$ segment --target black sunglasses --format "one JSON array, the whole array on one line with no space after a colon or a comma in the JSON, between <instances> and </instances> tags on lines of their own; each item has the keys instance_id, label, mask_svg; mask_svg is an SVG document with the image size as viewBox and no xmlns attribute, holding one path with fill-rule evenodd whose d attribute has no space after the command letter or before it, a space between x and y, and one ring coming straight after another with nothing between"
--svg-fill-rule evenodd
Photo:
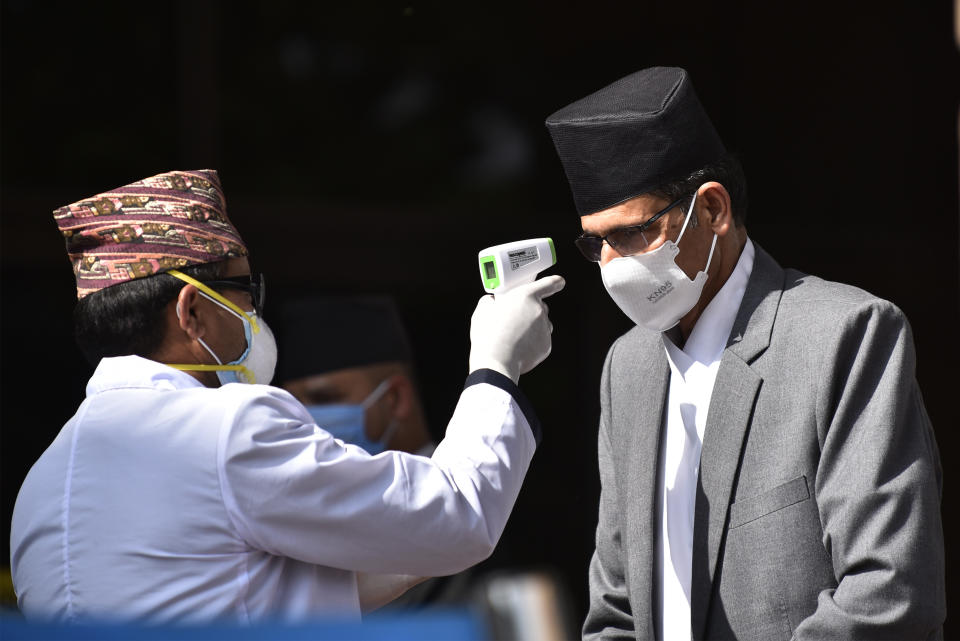
<instances>
[{"instance_id":1,"label":"black sunglasses","mask_svg":"<svg viewBox=\"0 0 960 641\"><path fill-rule=\"evenodd\" d=\"M213 280L208 280L200 281L214 289L221 288L231 288L246 291L250 296L256 312L259 317L262 317L265 299L265 281L263 273L258 273L242 276L221 278Z\"/></svg>"},{"instance_id":2,"label":"black sunglasses","mask_svg":"<svg viewBox=\"0 0 960 641\"><path fill-rule=\"evenodd\" d=\"M584 234L573 241L587 260L597 263L600 259L604 240L622 256L628 256L643 252L651 244L644 233L659 219L683 201L687 196L682 196L668 205L642 224L618 228L603 236L588 235Z\"/></svg>"}]
</instances>

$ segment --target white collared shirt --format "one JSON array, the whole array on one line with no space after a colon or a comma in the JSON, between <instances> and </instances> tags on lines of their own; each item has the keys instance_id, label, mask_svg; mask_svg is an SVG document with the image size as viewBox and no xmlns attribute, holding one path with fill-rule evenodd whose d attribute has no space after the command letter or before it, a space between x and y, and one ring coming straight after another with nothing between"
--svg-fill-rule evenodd
<instances>
[{"instance_id":1,"label":"white collared shirt","mask_svg":"<svg viewBox=\"0 0 960 641\"><path fill-rule=\"evenodd\" d=\"M660 574L658 585L661 606L659 638L668 641L691 638L691 621L690 600L695 498L700 456L711 396L720 361L742 300L753 265L754 247L749 238L731 275L704 310L681 350L663 333L662 338L671 371L664 436L658 486L662 505L658 546Z\"/></svg>"},{"instance_id":2,"label":"white collared shirt","mask_svg":"<svg viewBox=\"0 0 960 641\"><path fill-rule=\"evenodd\" d=\"M344 444L314 424L307 410L286 391L264 385L231 384L209 389L185 373L137 356L104 359L88 383L86 400L26 476L17 499L11 529L12 574L20 606L27 616L68 620L88 618L136 618L150 621L295 620L331 613L351 617L360 615L356 571L432 576L456 573L489 556L505 525L536 446L529 423L511 393L485 381L465 388L444 437L431 458L390 451L372 457L358 447Z\"/></svg>"}]
</instances>

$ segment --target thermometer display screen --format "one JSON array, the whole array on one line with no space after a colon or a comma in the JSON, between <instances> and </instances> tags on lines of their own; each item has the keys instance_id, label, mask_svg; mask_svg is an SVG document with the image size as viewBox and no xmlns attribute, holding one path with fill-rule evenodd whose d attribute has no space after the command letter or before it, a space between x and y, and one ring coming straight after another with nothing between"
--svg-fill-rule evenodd
<instances>
[{"instance_id":1,"label":"thermometer display screen","mask_svg":"<svg viewBox=\"0 0 960 641\"><path fill-rule=\"evenodd\" d=\"M489 261L484 263L485 277L489 280L496 278L496 269L494 261Z\"/></svg>"}]
</instances>

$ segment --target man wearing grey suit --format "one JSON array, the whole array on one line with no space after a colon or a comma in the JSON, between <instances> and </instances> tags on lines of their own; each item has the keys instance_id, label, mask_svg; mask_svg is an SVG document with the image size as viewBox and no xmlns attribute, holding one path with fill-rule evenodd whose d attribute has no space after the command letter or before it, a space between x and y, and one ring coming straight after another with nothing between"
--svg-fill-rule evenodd
<instances>
[{"instance_id":1,"label":"man wearing grey suit","mask_svg":"<svg viewBox=\"0 0 960 641\"><path fill-rule=\"evenodd\" d=\"M945 612L944 557L940 508L941 470L936 443L914 375L914 349L909 324L899 308L864 291L783 268L746 234L746 183L739 163L727 153L682 68L649 68L626 77L554 113L546 122L570 183L584 233L576 243L587 258L599 263L602 282L613 300L636 325L609 349L602 376L598 443L601 492L595 550L589 573L591 601L582 634L589 639L940 639Z\"/></svg>"}]
</instances>

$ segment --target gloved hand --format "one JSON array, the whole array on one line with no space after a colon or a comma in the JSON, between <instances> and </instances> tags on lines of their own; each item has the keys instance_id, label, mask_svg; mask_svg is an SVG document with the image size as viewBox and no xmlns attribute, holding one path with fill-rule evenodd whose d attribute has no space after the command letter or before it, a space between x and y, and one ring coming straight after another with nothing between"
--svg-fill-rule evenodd
<instances>
[{"instance_id":1,"label":"gloved hand","mask_svg":"<svg viewBox=\"0 0 960 641\"><path fill-rule=\"evenodd\" d=\"M472 316L470 329L471 349L469 359L469 371L486 368L502 373L516 383L520 375L531 370L548 356L551 350L551 333L553 328L548 316L548 309L543 299L561 290L566 282L560 275L552 275L517 287L496 297L489 295L481 297Z\"/></svg>"}]
</instances>

